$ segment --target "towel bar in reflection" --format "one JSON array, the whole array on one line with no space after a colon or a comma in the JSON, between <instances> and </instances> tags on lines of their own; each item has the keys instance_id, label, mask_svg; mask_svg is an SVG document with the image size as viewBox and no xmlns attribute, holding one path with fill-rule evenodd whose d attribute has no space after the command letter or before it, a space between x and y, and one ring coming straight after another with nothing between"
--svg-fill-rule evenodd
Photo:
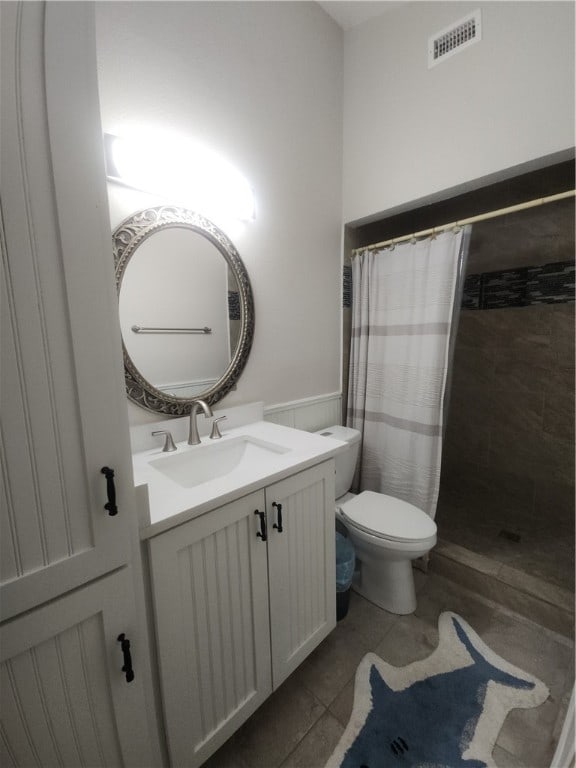
<instances>
[{"instance_id":1,"label":"towel bar in reflection","mask_svg":"<svg viewBox=\"0 0 576 768\"><path fill-rule=\"evenodd\" d=\"M174 328L152 327L146 327L134 325L130 329L135 333L182 333L205 334L212 334L212 329L208 327L198 328Z\"/></svg>"}]
</instances>

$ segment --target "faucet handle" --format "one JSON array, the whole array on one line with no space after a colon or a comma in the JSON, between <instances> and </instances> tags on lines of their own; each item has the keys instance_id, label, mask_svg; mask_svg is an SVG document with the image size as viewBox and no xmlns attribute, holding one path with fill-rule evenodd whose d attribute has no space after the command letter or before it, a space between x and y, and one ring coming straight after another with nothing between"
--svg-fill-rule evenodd
<instances>
[{"instance_id":1,"label":"faucet handle","mask_svg":"<svg viewBox=\"0 0 576 768\"><path fill-rule=\"evenodd\" d=\"M158 430L151 432L152 436L165 435L165 443L163 448L163 452L172 452L178 450L174 442L170 431L166 430Z\"/></svg>"},{"instance_id":2,"label":"faucet handle","mask_svg":"<svg viewBox=\"0 0 576 768\"><path fill-rule=\"evenodd\" d=\"M218 422L226 419L226 416L220 416L222 417L215 418L212 423L212 431L211 429L210 439L218 439L222 437L219 429Z\"/></svg>"}]
</instances>

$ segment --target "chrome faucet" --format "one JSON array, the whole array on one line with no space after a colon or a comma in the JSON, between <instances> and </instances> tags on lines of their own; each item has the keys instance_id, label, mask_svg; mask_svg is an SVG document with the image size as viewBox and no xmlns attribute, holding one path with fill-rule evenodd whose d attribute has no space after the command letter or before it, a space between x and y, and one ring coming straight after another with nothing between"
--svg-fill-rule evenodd
<instances>
[{"instance_id":1,"label":"chrome faucet","mask_svg":"<svg viewBox=\"0 0 576 768\"><path fill-rule=\"evenodd\" d=\"M165 435L165 441L163 449L162 448L163 452L172 452L178 450L174 443L172 435L170 431L166 430L158 430L151 432L152 436Z\"/></svg>"},{"instance_id":2,"label":"chrome faucet","mask_svg":"<svg viewBox=\"0 0 576 768\"><path fill-rule=\"evenodd\" d=\"M200 408L203 410L205 417L212 417L213 415L211 407L203 400L195 400L192 404L190 415L189 430L188 445L197 445L201 442L198 431L197 420L197 415Z\"/></svg>"}]
</instances>

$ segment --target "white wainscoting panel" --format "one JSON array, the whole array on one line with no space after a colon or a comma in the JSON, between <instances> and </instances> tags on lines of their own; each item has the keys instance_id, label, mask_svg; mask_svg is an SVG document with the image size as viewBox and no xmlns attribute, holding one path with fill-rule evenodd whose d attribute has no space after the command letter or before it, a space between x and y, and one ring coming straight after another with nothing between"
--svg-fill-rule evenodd
<instances>
[{"instance_id":1,"label":"white wainscoting panel","mask_svg":"<svg viewBox=\"0 0 576 768\"><path fill-rule=\"evenodd\" d=\"M341 393L333 393L326 395L289 402L264 408L264 417L266 421L312 432L330 426L341 423Z\"/></svg>"}]
</instances>

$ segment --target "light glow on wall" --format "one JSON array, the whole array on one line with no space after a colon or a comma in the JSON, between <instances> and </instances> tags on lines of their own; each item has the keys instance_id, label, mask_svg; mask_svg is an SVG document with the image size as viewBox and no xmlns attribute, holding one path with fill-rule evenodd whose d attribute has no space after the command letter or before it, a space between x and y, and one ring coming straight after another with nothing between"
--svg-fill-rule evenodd
<instances>
[{"instance_id":1,"label":"light glow on wall","mask_svg":"<svg viewBox=\"0 0 576 768\"><path fill-rule=\"evenodd\" d=\"M139 132L130 136L119 137L105 134L105 147L108 178L144 192L166 199L169 203L181 205L202 214L214 222L255 221L255 200L252 188L242 174L220 155L210 149L177 135L157 132Z\"/></svg>"}]
</instances>

